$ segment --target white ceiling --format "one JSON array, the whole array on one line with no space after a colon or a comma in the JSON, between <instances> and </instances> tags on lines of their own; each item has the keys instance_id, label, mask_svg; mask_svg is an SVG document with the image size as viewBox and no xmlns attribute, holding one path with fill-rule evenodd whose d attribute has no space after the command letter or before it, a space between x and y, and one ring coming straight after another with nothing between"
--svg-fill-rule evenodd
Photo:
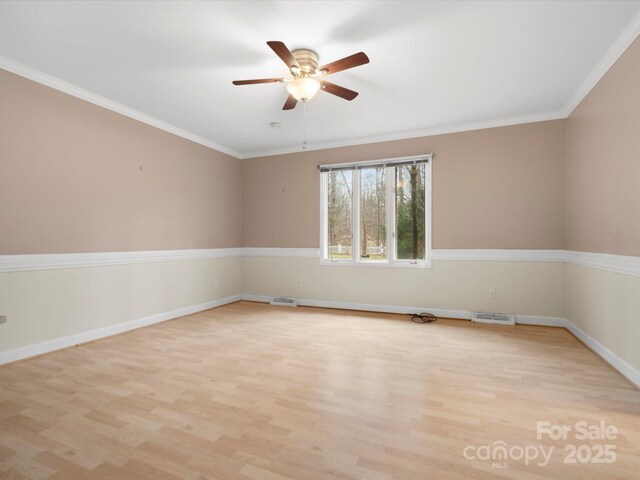
<instances>
[{"instance_id":1,"label":"white ceiling","mask_svg":"<svg viewBox=\"0 0 640 480\"><path fill-rule=\"evenodd\" d=\"M248 2L0 2L0 66L239 157L300 150L305 122L310 149L545 119L565 117L638 33L640 1L418 2L387 1L291 2L252 1ZM323 92L307 104L306 123L301 103L292 111L280 110L287 96L284 84L233 86L231 80L285 76L288 69L266 45L267 40L281 40L291 49L306 47L316 50L323 64L363 50L372 63L331 76L328 80L361 93L352 103ZM282 122L283 130L271 129L270 122Z\"/></svg>"}]
</instances>

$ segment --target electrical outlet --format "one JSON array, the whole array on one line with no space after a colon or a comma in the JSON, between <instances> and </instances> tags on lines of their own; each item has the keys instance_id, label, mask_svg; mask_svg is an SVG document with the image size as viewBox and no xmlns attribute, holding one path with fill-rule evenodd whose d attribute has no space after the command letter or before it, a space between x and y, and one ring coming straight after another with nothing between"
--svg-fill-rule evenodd
<instances>
[{"instance_id":1,"label":"electrical outlet","mask_svg":"<svg viewBox=\"0 0 640 480\"><path fill-rule=\"evenodd\" d=\"M217 280L215 280L214 284L214 288L217 289L219 288L220 284L221 283Z\"/></svg>"},{"instance_id":2,"label":"electrical outlet","mask_svg":"<svg viewBox=\"0 0 640 480\"><path fill-rule=\"evenodd\" d=\"M495 288L491 288L490 290L489 288L489 298L495 299L496 297L496 290Z\"/></svg>"},{"instance_id":3,"label":"electrical outlet","mask_svg":"<svg viewBox=\"0 0 640 480\"><path fill-rule=\"evenodd\" d=\"M7 321L7 316L0 316L0 324L6 323Z\"/></svg>"}]
</instances>

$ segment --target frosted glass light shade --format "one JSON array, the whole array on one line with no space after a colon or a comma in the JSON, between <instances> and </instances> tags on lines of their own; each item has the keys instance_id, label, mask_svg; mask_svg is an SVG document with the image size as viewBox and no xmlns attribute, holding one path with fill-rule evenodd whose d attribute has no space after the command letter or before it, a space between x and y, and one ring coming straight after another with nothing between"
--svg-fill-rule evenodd
<instances>
[{"instance_id":1,"label":"frosted glass light shade","mask_svg":"<svg viewBox=\"0 0 640 480\"><path fill-rule=\"evenodd\" d=\"M320 88L321 87L320 82L313 78L303 77L292 81L287 84L287 90L297 101L305 102L313 98Z\"/></svg>"}]
</instances>

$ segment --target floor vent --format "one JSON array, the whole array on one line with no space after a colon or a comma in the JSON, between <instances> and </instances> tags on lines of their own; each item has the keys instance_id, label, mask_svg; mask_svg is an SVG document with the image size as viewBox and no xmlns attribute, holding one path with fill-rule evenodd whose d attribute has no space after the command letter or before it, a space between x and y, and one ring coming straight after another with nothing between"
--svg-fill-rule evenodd
<instances>
[{"instance_id":1,"label":"floor vent","mask_svg":"<svg viewBox=\"0 0 640 480\"><path fill-rule=\"evenodd\" d=\"M473 312L471 318L472 322L487 323L499 324L510 325L515 325L515 315L510 314L494 313L477 312Z\"/></svg>"},{"instance_id":2,"label":"floor vent","mask_svg":"<svg viewBox=\"0 0 640 480\"><path fill-rule=\"evenodd\" d=\"M270 303L271 305L288 306L296 307L297 305L297 299L289 297L272 297Z\"/></svg>"}]
</instances>

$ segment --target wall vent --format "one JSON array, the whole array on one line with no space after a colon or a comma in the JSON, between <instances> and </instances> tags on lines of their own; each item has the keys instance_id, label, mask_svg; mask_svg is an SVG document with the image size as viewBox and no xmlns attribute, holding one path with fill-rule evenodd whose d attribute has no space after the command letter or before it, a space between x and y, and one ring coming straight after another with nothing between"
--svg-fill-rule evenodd
<instances>
[{"instance_id":1,"label":"wall vent","mask_svg":"<svg viewBox=\"0 0 640 480\"><path fill-rule=\"evenodd\" d=\"M270 303L271 305L288 306L296 307L297 305L297 299L290 297L272 297Z\"/></svg>"},{"instance_id":2,"label":"wall vent","mask_svg":"<svg viewBox=\"0 0 640 480\"><path fill-rule=\"evenodd\" d=\"M473 322L485 323L489 323L509 325L515 325L515 315L511 314L494 313L480 312L473 312L471 318Z\"/></svg>"}]
</instances>

